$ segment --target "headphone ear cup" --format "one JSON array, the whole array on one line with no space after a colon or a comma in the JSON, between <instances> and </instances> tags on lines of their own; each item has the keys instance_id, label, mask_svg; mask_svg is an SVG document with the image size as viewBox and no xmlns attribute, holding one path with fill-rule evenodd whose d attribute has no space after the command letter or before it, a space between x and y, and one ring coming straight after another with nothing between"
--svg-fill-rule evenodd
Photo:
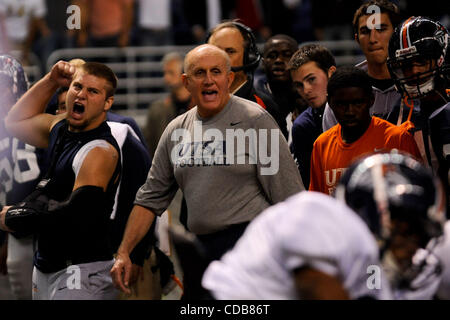
<instances>
[{"instance_id":1,"label":"headphone ear cup","mask_svg":"<svg viewBox=\"0 0 450 320\"><path fill-rule=\"evenodd\" d=\"M248 27L238 22L234 22L234 24L241 32L241 33L248 43L245 49L244 54L243 65L250 70L254 70L258 66L261 56L257 47L256 40L252 30Z\"/></svg>"}]
</instances>

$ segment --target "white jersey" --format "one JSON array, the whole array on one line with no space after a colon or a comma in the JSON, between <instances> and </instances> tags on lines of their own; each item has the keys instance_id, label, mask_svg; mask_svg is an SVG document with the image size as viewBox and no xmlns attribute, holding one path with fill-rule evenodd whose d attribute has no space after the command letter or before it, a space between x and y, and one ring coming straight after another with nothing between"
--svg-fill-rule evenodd
<instances>
[{"instance_id":1,"label":"white jersey","mask_svg":"<svg viewBox=\"0 0 450 320\"><path fill-rule=\"evenodd\" d=\"M441 281L437 291L436 296L440 299L450 300L450 221L447 221L444 228L444 237L441 244L439 244L434 252L439 259L441 263L442 271L441 277Z\"/></svg>"},{"instance_id":2,"label":"white jersey","mask_svg":"<svg viewBox=\"0 0 450 320\"><path fill-rule=\"evenodd\" d=\"M303 266L308 266L333 276L339 278L352 299L368 296L378 299L390 299L390 291L381 270L378 255L378 247L366 224L350 209L340 202L326 195L314 192L301 192L266 210L254 219L234 248L223 256L221 260L212 262L207 269L202 280L202 285L211 292L216 299L298 299L294 281L294 270ZM372 270L378 270L379 285L375 287L369 284Z\"/></svg>"},{"instance_id":3,"label":"white jersey","mask_svg":"<svg viewBox=\"0 0 450 320\"><path fill-rule=\"evenodd\" d=\"M444 227L444 236L434 245L436 239L432 239L427 246L427 250L419 248L412 259L413 264L419 266L421 271L411 282L410 288L403 289L396 287L395 282L391 284L394 297L397 300L428 300L436 298L443 300L450 300L450 221L447 221ZM391 263L386 264L384 267L386 274L392 274L392 270L388 269L393 269L398 271L398 267L393 263L391 258Z\"/></svg>"}]
</instances>

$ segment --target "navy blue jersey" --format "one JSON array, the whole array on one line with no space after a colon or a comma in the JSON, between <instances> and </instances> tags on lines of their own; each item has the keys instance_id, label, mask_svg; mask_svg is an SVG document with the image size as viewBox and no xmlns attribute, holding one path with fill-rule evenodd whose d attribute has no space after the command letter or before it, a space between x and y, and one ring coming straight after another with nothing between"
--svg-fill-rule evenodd
<instances>
[{"instance_id":1,"label":"navy blue jersey","mask_svg":"<svg viewBox=\"0 0 450 320\"><path fill-rule=\"evenodd\" d=\"M97 212L96 215L103 218L95 219L84 212L77 212L76 216L70 215L57 217L50 223L37 232L38 247L34 261L36 267L43 272L54 272L65 268L69 262L84 263L112 258L112 250L109 244L108 221L113 208L119 176L121 168L121 159L119 158L116 169L106 189L106 202L101 213ZM48 149L51 155L57 159L54 168L44 192L51 200L62 201L67 200L72 193L74 183L76 179L73 166L75 157L82 147L94 140L104 140L116 148L120 156L120 149L115 139L112 135L110 128L105 121L98 127L92 130L74 133L67 130L66 120L62 120L54 126L50 133ZM56 150L57 142L61 138L61 150ZM90 212L88 207L92 204L86 203L86 212Z\"/></svg>"},{"instance_id":2,"label":"navy blue jersey","mask_svg":"<svg viewBox=\"0 0 450 320\"><path fill-rule=\"evenodd\" d=\"M107 114L107 121L109 121L127 124L131 127L138 137L141 143L145 146L145 140L141 131L135 120L133 118L117 114L110 111Z\"/></svg>"},{"instance_id":3,"label":"navy blue jersey","mask_svg":"<svg viewBox=\"0 0 450 320\"><path fill-rule=\"evenodd\" d=\"M5 205L11 205L16 204L22 200L33 191L45 169L40 169L44 167L44 161L45 157L44 150L36 148L9 136L3 136L0 140L0 204Z\"/></svg>"},{"instance_id":4,"label":"navy blue jersey","mask_svg":"<svg viewBox=\"0 0 450 320\"><path fill-rule=\"evenodd\" d=\"M429 119L429 131L432 147L438 161L437 174L444 186L447 196L447 215L449 215L450 198L449 197L450 191L449 182L450 174L449 176L450 164L450 103L448 103L434 112Z\"/></svg>"},{"instance_id":5,"label":"navy blue jersey","mask_svg":"<svg viewBox=\"0 0 450 320\"><path fill-rule=\"evenodd\" d=\"M292 146L294 157L297 163L305 188L308 188L310 181L310 172L311 156L313 148L313 145L315 141L323 131L322 126L322 117L324 108L316 108L308 107L302 114L295 119L292 129Z\"/></svg>"},{"instance_id":6,"label":"navy blue jersey","mask_svg":"<svg viewBox=\"0 0 450 320\"><path fill-rule=\"evenodd\" d=\"M122 174L116 206L111 217L111 222L110 226L111 234L111 243L113 250L117 250L122 238L129 215L133 207L136 194L139 188L145 183L151 164L151 158L146 147L139 138L139 136L131 126L121 126L108 121L107 123L111 128L113 135L118 142L122 152ZM142 264L150 244L152 232L149 232L147 235L132 252L131 257L133 263Z\"/></svg>"}]
</instances>

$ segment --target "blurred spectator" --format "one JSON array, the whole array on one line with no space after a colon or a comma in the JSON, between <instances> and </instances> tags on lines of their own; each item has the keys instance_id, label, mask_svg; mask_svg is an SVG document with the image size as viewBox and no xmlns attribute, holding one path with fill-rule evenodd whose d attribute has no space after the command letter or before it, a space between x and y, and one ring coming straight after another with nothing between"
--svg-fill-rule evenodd
<instances>
[{"instance_id":1,"label":"blurred spectator","mask_svg":"<svg viewBox=\"0 0 450 320\"><path fill-rule=\"evenodd\" d=\"M10 47L9 40L7 34L5 22L5 17L2 15L0 15L0 53L6 53L10 51Z\"/></svg>"},{"instance_id":2,"label":"blurred spectator","mask_svg":"<svg viewBox=\"0 0 450 320\"><path fill-rule=\"evenodd\" d=\"M164 45L168 45L172 43L171 26L171 0L138 0L137 4L138 8L137 13L138 38L137 40L139 45L145 46Z\"/></svg>"},{"instance_id":3,"label":"blurred spectator","mask_svg":"<svg viewBox=\"0 0 450 320\"><path fill-rule=\"evenodd\" d=\"M352 21L353 14L360 5L362 0L323 0L321 1L312 1L311 6L312 4L312 21L316 39L320 41L339 40L343 40L352 39L352 29L350 21Z\"/></svg>"},{"instance_id":4,"label":"blurred spectator","mask_svg":"<svg viewBox=\"0 0 450 320\"><path fill-rule=\"evenodd\" d=\"M222 13L222 9L225 5L225 1L219 0L172 0L174 34L175 44L183 45L203 43L206 36L206 30L210 29L221 21L223 17Z\"/></svg>"},{"instance_id":5,"label":"blurred spectator","mask_svg":"<svg viewBox=\"0 0 450 320\"><path fill-rule=\"evenodd\" d=\"M294 12L286 4L287 1L282 1L260 0L260 6L263 16L263 22L264 26L259 30L262 38L266 41L270 36L277 34L283 34L292 35L292 27L294 20Z\"/></svg>"},{"instance_id":6,"label":"blurred spectator","mask_svg":"<svg viewBox=\"0 0 450 320\"><path fill-rule=\"evenodd\" d=\"M450 13L450 5L448 1L430 0L426 1L426 5L422 2L410 1L402 0L392 1L397 4L402 14L403 18L407 19L405 18L412 16L423 16L431 18L438 21L443 20L445 16L449 17Z\"/></svg>"},{"instance_id":7,"label":"blurred spectator","mask_svg":"<svg viewBox=\"0 0 450 320\"><path fill-rule=\"evenodd\" d=\"M288 2L293 2L291 9L294 15L292 23L292 36L300 43L312 41L316 40L313 29L312 24L312 12L311 14L312 6L312 0L293 0L287 1Z\"/></svg>"},{"instance_id":8,"label":"blurred spectator","mask_svg":"<svg viewBox=\"0 0 450 320\"><path fill-rule=\"evenodd\" d=\"M47 36L49 31L44 18L47 12L44 0L0 0L0 20L3 20L6 30L6 34L10 45L9 49L14 50L20 50L22 55L21 59L22 65L30 65L29 56L34 40L39 36Z\"/></svg>"},{"instance_id":9,"label":"blurred spectator","mask_svg":"<svg viewBox=\"0 0 450 320\"><path fill-rule=\"evenodd\" d=\"M69 16L67 13L67 8L72 4L72 0L45 0L47 11L45 18L46 25L48 26L49 32L38 40L38 49L37 49L42 65L42 70L45 71L46 65L46 61L52 52L58 49L72 47L73 43L72 36L73 38L74 30L67 29L67 20Z\"/></svg>"},{"instance_id":10,"label":"blurred spectator","mask_svg":"<svg viewBox=\"0 0 450 320\"><path fill-rule=\"evenodd\" d=\"M81 8L81 29L78 34L77 45L80 47L88 46L89 47L116 47L114 46L124 47L129 44L130 31L133 24L133 0L77 0L73 2Z\"/></svg>"},{"instance_id":11,"label":"blurred spectator","mask_svg":"<svg viewBox=\"0 0 450 320\"><path fill-rule=\"evenodd\" d=\"M279 34L270 38L266 42L264 46L262 63L265 73L265 79L261 79L256 83L255 87L273 98L279 107L280 111L282 117L286 118L288 137L288 145L292 140L291 130L292 126L292 118L290 114L294 109L299 95L293 87L291 76L287 66L289 61L292 56L298 49L298 44L295 39L284 34ZM302 111L306 109L307 105L301 105L305 108Z\"/></svg>"},{"instance_id":12,"label":"blurred spectator","mask_svg":"<svg viewBox=\"0 0 450 320\"><path fill-rule=\"evenodd\" d=\"M181 77L183 70L183 57L176 52L170 52L164 56L162 61L164 76L164 81L169 91L169 95L163 99L155 101L149 106L144 134L145 140L151 157L153 157L160 138L164 130L170 121L187 110L192 106L190 94L183 85Z\"/></svg>"},{"instance_id":13,"label":"blurred spectator","mask_svg":"<svg viewBox=\"0 0 450 320\"><path fill-rule=\"evenodd\" d=\"M240 0L235 2L235 12L236 18L242 21L246 25L251 28L256 36L264 25L264 19L262 7L260 1L256 0ZM283 18L276 22L280 23L279 24L283 22ZM274 1L277 3L280 1Z\"/></svg>"}]
</instances>

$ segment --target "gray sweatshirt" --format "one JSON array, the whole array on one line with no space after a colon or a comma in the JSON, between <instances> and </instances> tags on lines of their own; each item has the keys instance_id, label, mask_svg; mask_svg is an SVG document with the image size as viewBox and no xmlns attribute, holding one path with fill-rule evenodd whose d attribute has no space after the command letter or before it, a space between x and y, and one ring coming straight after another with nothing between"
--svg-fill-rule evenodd
<instances>
[{"instance_id":1,"label":"gray sweatshirt","mask_svg":"<svg viewBox=\"0 0 450 320\"><path fill-rule=\"evenodd\" d=\"M194 234L207 234L221 230L231 225L249 221L270 205L283 201L288 197L304 189L298 170L290 152L286 141L274 119L256 103L232 95L224 109L216 115L204 120L197 114L197 106L179 116L168 125L159 142L146 182L137 193L135 203L150 209L157 215L163 214L180 186L185 197L188 210L188 227Z\"/></svg>"}]
</instances>

